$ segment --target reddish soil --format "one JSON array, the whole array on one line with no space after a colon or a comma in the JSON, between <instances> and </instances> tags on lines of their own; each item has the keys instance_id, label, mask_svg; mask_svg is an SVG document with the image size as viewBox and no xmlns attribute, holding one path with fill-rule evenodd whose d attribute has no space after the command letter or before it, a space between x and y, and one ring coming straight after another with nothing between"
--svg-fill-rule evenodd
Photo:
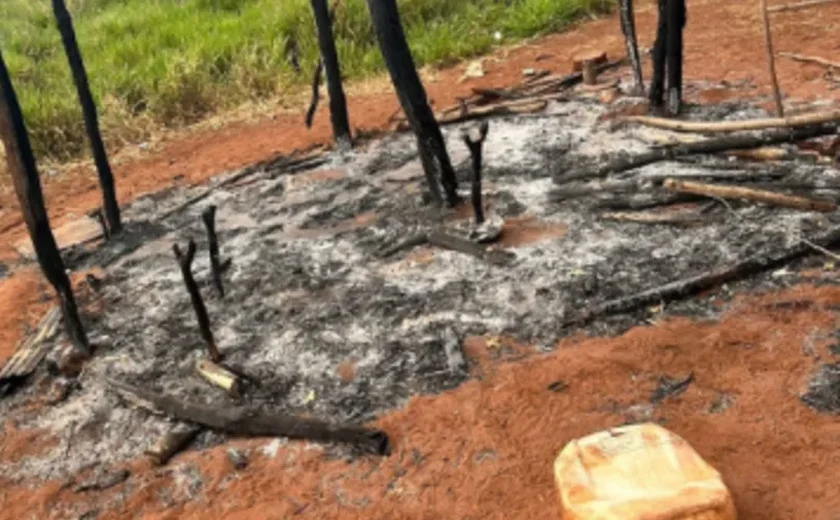
<instances>
[{"instance_id":1,"label":"reddish soil","mask_svg":"<svg viewBox=\"0 0 840 520\"><path fill-rule=\"evenodd\" d=\"M235 470L225 453L228 446L255 447L267 441L240 441L205 451L182 454L175 462L197 465L204 478L195 500L184 496L171 472L153 470L140 460L132 464L131 480L99 495L104 500L125 492L125 499L102 511L100 518L382 518L557 518L558 512L551 471L553 459L569 440L638 417L646 409L626 407L647 402L658 376L695 373L695 382L679 397L667 400L650 413L691 443L725 477L743 519L836 519L840 512L835 475L840 471L840 423L807 410L797 398L817 357L828 358L827 341L836 326L834 314L823 306L840 304L839 288L802 286L782 294L745 299L719 323L697 323L682 318L635 329L620 337L566 340L555 353L540 356L508 339L472 338L464 346L479 363L477 378L448 394L418 398L377 422L394 437L395 454L389 459L348 462L326 459L321 449L303 450L296 443L281 447L274 457L254 454L246 470ZM175 139L155 153L115 168L121 202L178 183L198 183L221 171L329 141L328 116L321 110L311 131L303 130L301 114L291 114ZM690 4L685 56L687 80L729 81L730 87L687 91L689 99L708 104L737 97L767 96L769 86L757 6L750 2L705 0ZM484 59L485 77L459 83L463 65L440 71L426 86L437 107L448 105L475 86L496 86L518 82L525 67L569 72L575 54L600 49L615 57L624 53L617 18L609 17ZM33 324L53 299L34 268L28 267L0 282L0 362L12 352L24 324ZM834 60L840 5L836 4L813 10L775 15L773 26L776 49ZM77 494L60 481L39 485L2 483L0 518L56 518L64 504L91 504L97 493ZM79 168L44 184L54 227L97 207L100 196L90 168ZM780 58L776 67L788 100L839 99L820 67ZM350 119L359 131L372 134L385 130L398 104L390 90L350 98ZM0 193L0 260L15 258L10 245L26 235L12 194ZM3 453L32 454L51 447L52 439L7 427L2 438ZM505 232L519 245L561 231L524 220ZM637 21L643 47L651 44L656 20L652 1L638 2ZM798 299L813 304L775 309L769 302ZM561 379L569 388L554 393L546 387ZM716 414L708 411L728 397L730 407ZM355 377L350 359L345 377Z\"/></svg>"}]
</instances>

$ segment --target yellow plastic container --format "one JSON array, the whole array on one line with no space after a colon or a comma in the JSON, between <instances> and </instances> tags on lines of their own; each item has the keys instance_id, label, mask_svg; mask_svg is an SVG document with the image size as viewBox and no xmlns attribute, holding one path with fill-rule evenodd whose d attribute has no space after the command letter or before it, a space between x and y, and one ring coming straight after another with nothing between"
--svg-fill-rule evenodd
<instances>
[{"instance_id":1,"label":"yellow plastic container","mask_svg":"<svg viewBox=\"0 0 840 520\"><path fill-rule=\"evenodd\" d=\"M555 460L554 471L560 498L563 520L736 520L737 516L732 498L719 473L701 458L684 439L658 425L648 423L617 428L601 432L570 442Z\"/></svg>"}]
</instances>

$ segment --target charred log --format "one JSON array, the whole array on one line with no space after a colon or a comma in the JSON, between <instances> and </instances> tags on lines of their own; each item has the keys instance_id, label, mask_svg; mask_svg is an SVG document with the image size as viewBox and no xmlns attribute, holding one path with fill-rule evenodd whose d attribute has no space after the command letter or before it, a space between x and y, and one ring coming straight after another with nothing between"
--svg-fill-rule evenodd
<instances>
[{"instance_id":1,"label":"charred log","mask_svg":"<svg viewBox=\"0 0 840 520\"><path fill-rule=\"evenodd\" d=\"M19 204L42 272L59 296L66 332L74 348L81 354L90 355L90 348L87 337L80 318L69 278L66 273L65 266L50 226L35 160L22 112L1 52L0 54L0 138L5 146L8 165Z\"/></svg>"},{"instance_id":2,"label":"charred log","mask_svg":"<svg viewBox=\"0 0 840 520\"><path fill-rule=\"evenodd\" d=\"M122 231L122 226L119 206L117 202L113 174L107 157L107 153L100 132L96 107L90 89L86 72L76 38L70 15L63 0L52 0L54 14L72 74L83 113L84 121L99 179L100 184L103 194L103 207L109 231L106 237L118 234Z\"/></svg>"}]
</instances>

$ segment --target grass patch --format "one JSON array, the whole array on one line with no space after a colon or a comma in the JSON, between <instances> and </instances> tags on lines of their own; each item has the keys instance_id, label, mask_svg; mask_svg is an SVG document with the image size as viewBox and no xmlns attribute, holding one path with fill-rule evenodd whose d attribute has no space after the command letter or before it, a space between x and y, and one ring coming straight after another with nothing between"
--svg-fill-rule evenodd
<instances>
[{"instance_id":1,"label":"grass patch","mask_svg":"<svg viewBox=\"0 0 840 520\"><path fill-rule=\"evenodd\" d=\"M107 140L111 146L144 138L154 128L182 126L250 100L259 100L299 91L308 81L318 52L308 0L68 0ZM0 45L15 82L37 153L59 160L75 157L86 150L83 121L48 0L1 0L0 5ZM493 33L499 30L506 41L558 30L581 15L607 9L610 3L605 0L400 0L401 13L415 60L421 65L467 57L487 51L494 44ZM337 15L335 31L342 72L347 79L367 75L383 69L364 0L343 0ZM296 75L286 57L289 43L296 41L304 71Z\"/></svg>"}]
</instances>

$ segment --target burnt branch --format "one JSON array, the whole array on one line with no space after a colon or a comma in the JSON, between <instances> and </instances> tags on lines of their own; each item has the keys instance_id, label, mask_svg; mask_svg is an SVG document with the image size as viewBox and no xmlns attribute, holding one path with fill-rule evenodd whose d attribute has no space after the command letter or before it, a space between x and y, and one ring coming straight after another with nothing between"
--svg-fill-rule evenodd
<instances>
[{"instance_id":1,"label":"burnt branch","mask_svg":"<svg viewBox=\"0 0 840 520\"><path fill-rule=\"evenodd\" d=\"M475 219L476 226L484 223L485 219L484 211L482 201L482 167L483 145L487 135L489 127L489 122L483 121L476 132L466 132L462 133L462 139L470 151L472 161L473 175L471 189L471 198Z\"/></svg>"},{"instance_id":2,"label":"burnt branch","mask_svg":"<svg viewBox=\"0 0 840 520\"><path fill-rule=\"evenodd\" d=\"M103 194L103 206L110 233L105 238L118 234L122 231L122 226L119 207L116 196L114 179L100 131L96 107L90 89L89 84L70 15L63 0L52 0L54 14L76 88L79 101L82 109L84 121L99 179L100 184Z\"/></svg>"},{"instance_id":3,"label":"burnt branch","mask_svg":"<svg viewBox=\"0 0 840 520\"><path fill-rule=\"evenodd\" d=\"M627 56L630 61L634 78L634 87L639 95L644 95L644 85L635 27L633 0L619 0L620 8L620 17L621 29L625 39L625 44L627 52Z\"/></svg>"},{"instance_id":4,"label":"burnt branch","mask_svg":"<svg viewBox=\"0 0 840 520\"><path fill-rule=\"evenodd\" d=\"M214 339L210 325L209 315L198 287L192 274L191 267L196 251L196 245L194 241L190 239L186 254L183 254L177 244L173 244L172 248L177 260L188 292L190 296L192 305L196 314L201 336L205 343L211 360L215 363L221 362L222 358Z\"/></svg>"},{"instance_id":5,"label":"burnt branch","mask_svg":"<svg viewBox=\"0 0 840 520\"><path fill-rule=\"evenodd\" d=\"M754 255L730 266L726 266L685 279L679 280L634 294L604 302L567 319L564 323L564 327L575 326L583 326L595 320L618 314L636 311L653 304L663 303L688 298L706 290L743 279L781 266L813 252L812 247L799 240L794 245L782 249L774 253ZM825 250L840 243L840 230L834 230L810 241Z\"/></svg>"},{"instance_id":6,"label":"burnt branch","mask_svg":"<svg viewBox=\"0 0 840 520\"><path fill-rule=\"evenodd\" d=\"M319 91L322 79L323 64L320 58L316 65L313 76L312 87L311 102L306 114L305 123L307 128L311 128L313 123L315 113L316 113L320 97Z\"/></svg>"},{"instance_id":7,"label":"burnt branch","mask_svg":"<svg viewBox=\"0 0 840 520\"><path fill-rule=\"evenodd\" d=\"M450 235L442 231L432 231L427 235L427 239L430 244L446 249L463 253L488 262L495 265L505 265L513 258L511 253L501 250L491 250L486 247L479 244Z\"/></svg>"},{"instance_id":8,"label":"burnt branch","mask_svg":"<svg viewBox=\"0 0 840 520\"><path fill-rule=\"evenodd\" d=\"M657 108L662 106L664 100L666 55L668 28L666 14L667 0L657 0L658 12L656 37L653 48L652 55L652 74L651 85L649 89L649 102L651 107Z\"/></svg>"},{"instance_id":9,"label":"burnt branch","mask_svg":"<svg viewBox=\"0 0 840 520\"><path fill-rule=\"evenodd\" d=\"M734 150L758 148L764 146L790 142L796 142L812 138L836 133L838 129L838 123L793 129L780 129L757 135L738 135L707 139L702 141L688 143L684 143L656 148L644 153L635 155L623 155L609 162L594 172L583 171L565 175L556 179L560 183L595 178L603 178L609 175L638 168L661 161L672 160L686 155L711 154Z\"/></svg>"},{"instance_id":10,"label":"burnt branch","mask_svg":"<svg viewBox=\"0 0 840 520\"><path fill-rule=\"evenodd\" d=\"M252 406L214 406L189 403L170 396L148 391L109 379L110 385L129 402L155 413L161 413L172 418L238 436L253 437L284 437L321 442L335 442L349 444L362 449L367 453L385 456L390 454L391 448L388 436L384 431L357 426L335 425L320 420L280 414L271 414Z\"/></svg>"},{"instance_id":11,"label":"burnt branch","mask_svg":"<svg viewBox=\"0 0 840 520\"><path fill-rule=\"evenodd\" d=\"M681 112L682 98L683 72L683 32L686 22L686 11L685 0L667 0L666 14L667 18L667 46L666 50L667 72L667 107L669 115L675 116Z\"/></svg>"},{"instance_id":12,"label":"burnt branch","mask_svg":"<svg viewBox=\"0 0 840 520\"><path fill-rule=\"evenodd\" d=\"M7 163L12 179L16 195L42 272L59 296L66 332L75 350L86 356L92 352L80 318L69 278L66 272L64 263L50 226L35 160L22 112L3 57L0 52L0 138L5 146Z\"/></svg>"},{"instance_id":13,"label":"burnt branch","mask_svg":"<svg viewBox=\"0 0 840 520\"><path fill-rule=\"evenodd\" d=\"M222 278L223 266L221 261L217 235L215 225L216 206L211 204L202 214L202 219L206 228L208 239L210 260L211 272L214 285L220 296L224 298L225 294Z\"/></svg>"}]
</instances>

